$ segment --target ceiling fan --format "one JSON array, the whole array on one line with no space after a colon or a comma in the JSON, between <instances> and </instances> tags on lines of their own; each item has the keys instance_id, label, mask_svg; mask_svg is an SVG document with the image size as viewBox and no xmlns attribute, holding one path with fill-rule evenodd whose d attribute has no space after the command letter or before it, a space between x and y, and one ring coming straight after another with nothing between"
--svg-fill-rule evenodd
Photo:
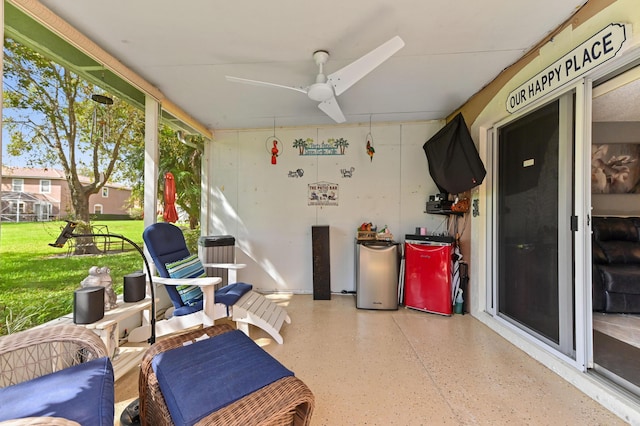
<instances>
[{"instance_id":1,"label":"ceiling fan","mask_svg":"<svg viewBox=\"0 0 640 426\"><path fill-rule=\"evenodd\" d=\"M329 54L326 50L319 50L313 53L313 58L319 69L314 83L306 87L296 87L229 76L225 76L228 81L233 82L262 86L277 87L296 91L306 94L311 100L319 102L318 107L331 118L338 123L344 123L346 119L335 98L341 94L393 55L405 45L403 40L398 36L396 36L360 58L339 70L327 76L324 73L324 65L328 62Z\"/></svg>"}]
</instances>

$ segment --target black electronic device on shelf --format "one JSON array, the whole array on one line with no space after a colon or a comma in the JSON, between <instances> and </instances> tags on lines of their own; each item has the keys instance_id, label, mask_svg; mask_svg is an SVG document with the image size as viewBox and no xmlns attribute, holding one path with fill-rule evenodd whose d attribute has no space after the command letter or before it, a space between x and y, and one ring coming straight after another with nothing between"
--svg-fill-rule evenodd
<instances>
[{"instance_id":1,"label":"black electronic device on shelf","mask_svg":"<svg viewBox=\"0 0 640 426\"><path fill-rule=\"evenodd\" d=\"M454 202L447 200L440 200L438 201L427 201L426 206L426 212L432 214L454 214L451 209Z\"/></svg>"},{"instance_id":2,"label":"black electronic device on shelf","mask_svg":"<svg viewBox=\"0 0 640 426\"><path fill-rule=\"evenodd\" d=\"M429 199L426 203L426 208L425 212L429 214L451 215L452 214L456 215L460 215L461 213L453 211L452 207L454 203L453 201L449 200L449 194L445 193L437 193L439 194L430 195Z\"/></svg>"}]
</instances>

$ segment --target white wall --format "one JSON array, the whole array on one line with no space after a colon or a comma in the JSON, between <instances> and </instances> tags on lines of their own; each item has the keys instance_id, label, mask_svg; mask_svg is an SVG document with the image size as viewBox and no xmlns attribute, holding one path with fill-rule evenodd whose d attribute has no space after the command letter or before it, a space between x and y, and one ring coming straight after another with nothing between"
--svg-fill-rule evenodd
<instances>
[{"instance_id":1,"label":"white wall","mask_svg":"<svg viewBox=\"0 0 640 426\"><path fill-rule=\"evenodd\" d=\"M274 133L283 144L276 165L271 164L271 143L267 139L274 134L273 130L248 130L216 131L214 140L207 146L210 211L206 228L210 235L228 234L237 237L237 261L249 265L238 273L238 279L253 284L258 290L266 292L289 291L299 293L312 293L311 226L316 225L330 225L331 291L354 290L354 241L357 227L363 222L371 222L380 227L388 225L396 240L401 241L405 234L414 233L415 227L424 225L430 231L445 231L445 217L425 214L425 203L429 195L438 192L429 174L426 157L422 148L424 142L442 127L443 121L373 125L371 130L375 154L371 162L365 148L369 125L347 125L326 127L278 128ZM301 156L292 146L294 140L312 138L316 143L342 137L350 143L344 155L316 156ZM308 206L308 184L325 181L339 184L339 206ZM343 178L339 170L354 168L352 178ZM288 177L289 171L304 170L303 177Z\"/></svg>"}]
</instances>

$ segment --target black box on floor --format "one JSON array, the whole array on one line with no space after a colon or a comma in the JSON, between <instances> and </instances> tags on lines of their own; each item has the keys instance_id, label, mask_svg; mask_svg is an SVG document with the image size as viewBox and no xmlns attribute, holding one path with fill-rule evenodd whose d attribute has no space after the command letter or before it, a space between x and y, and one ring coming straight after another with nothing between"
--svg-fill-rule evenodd
<instances>
[{"instance_id":1,"label":"black box on floor","mask_svg":"<svg viewBox=\"0 0 640 426\"><path fill-rule=\"evenodd\" d=\"M314 300L331 300L330 266L330 253L329 230L329 226L312 226L312 246L313 268L313 296Z\"/></svg>"}]
</instances>

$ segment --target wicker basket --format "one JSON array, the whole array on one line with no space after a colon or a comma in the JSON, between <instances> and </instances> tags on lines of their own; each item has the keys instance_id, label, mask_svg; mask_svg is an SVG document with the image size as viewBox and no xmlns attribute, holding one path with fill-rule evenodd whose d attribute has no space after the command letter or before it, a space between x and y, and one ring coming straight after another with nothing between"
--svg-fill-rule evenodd
<instances>
[{"instance_id":1,"label":"wicker basket","mask_svg":"<svg viewBox=\"0 0 640 426\"><path fill-rule=\"evenodd\" d=\"M376 235L376 239L380 241L393 241L394 236L390 233L379 233L377 234Z\"/></svg>"},{"instance_id":2,"label":"wicker basket","mask_svg":"<svg viewBox=\"0 0 640 426\"><path fill-rule=\"evenodd\" d=\"M374 231L357 231L357 239L360 240L375 240L376 238L376 232Z\"/></svg>"}]
</instances>

